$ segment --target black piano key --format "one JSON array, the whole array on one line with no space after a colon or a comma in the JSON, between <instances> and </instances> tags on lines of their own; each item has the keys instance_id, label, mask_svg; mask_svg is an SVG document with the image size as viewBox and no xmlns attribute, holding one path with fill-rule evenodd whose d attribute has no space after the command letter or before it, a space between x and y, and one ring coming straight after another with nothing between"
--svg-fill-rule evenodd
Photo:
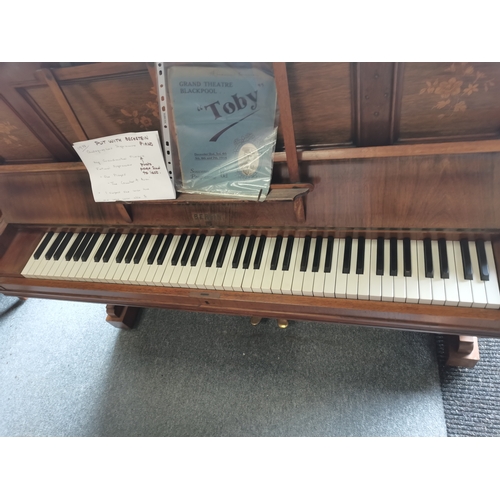
<instances>
[{"instance_id":1,"label":"black piano key","mask_svg":"<svg viewBox=\"0 0 500 500\"><path fill-rule=\"evenodd\" d=\"M196 266L197 264L206 239L206 235L204 234L200 234L193 255L190 262L191 266Z\"/></svg>"},{"instance_id":2,"label":"black piano key","mask_svg":"<svg viewBox=\"0 0 500 500\"><path fill-rule=\"evenodd\" d=\"M164 234L158 234L154 244L149 254L147 259L147 263L148 265L152 265L160 249L161 244L165 236Z\"/></svg>"},{"instance_id":3,"label":"black piano key","mask_svg":"<svg viewBox=\"0 0 500 500\"><path fill-rule=\"evenodd\" d=\"M376 270L376 275L384 276L384 248L385 244L384 239L383 237L378 237L377 240L377 247Z\"/></svg>"},{"instance_id":4,"label":"black piano key","mask_svg":"<svg viewBox=\"0 0 500 500\"><path fill-rule=\"evenodd\" d=\"M279 258L282 244L282 236L279 235L276 237L274 249L271 260L271 265L270 270L276 270L277 268Z\"/></svg>"},{"instance_id":5,"label":"black piano key","mask_svg":"<svg viewBox=\"0 0 500 500\"><path fill-rule=\"evenodd\" d=\"M125 263L129 264L132 260L136 252L141 240L143 236L143 234L141 233L137 233L134 237L129 249L128 250L125 257Z\"/></svg>"},{"instance_id":6,"label":"black piano key","mask_svg":"<svg viewBox=\"0 0 500 500\"><path fill-rule=\"evenodd\" d=\"M232 268L238 268L242 253L244 244L246 238L245 235L240 235L235 252L232 263Z\"/></svg>"},{"instance_id":7,"label":"black piano key","mask_svg":"<svg viewBox=\"0 0 500 500\"><path fill-rule=\"evenodd\" d=\"M300 271L304 273L307 269L307 267L309 256L311 238L310 236L306 236L304 239L304 243L301 261Z\"/></svg>"},{"instance_id":8,"label":"black piano key","mask_svg":"<svg viewBox=\"0 0 500 500\"><path fill-rule=\"evenodd\" d=\"M217 268L221 268L223 266L229 244L231 239L231 235L225 235L221 246L219 254L217 258L216 265Z\"/></svg>"},{"instance_id":9,"label":"black piano key","mask_svg":"<svg viewBox=\"0 0 500 500\"><path fill-rule=\"evenodd\" d=\"M345 245L343 261L343 268L342 270L343 274L349 274L350 272L351 263L352 245L352 237L349 236L345 238Z\"/></svg>"},{"instance_id":10,"label":"black piano key","mask_svg":"<svg viewBox=\"0 0 500 500\"><path fill-rule=\"evenodd\" d=\"M293 250L294 238L293 236L288 236L287 240L287 244L285 249L285 253L283 261L282 270L284 271L288 271L290 266L291 256Z\"/></svg>"},{"instance_id":11,"label":"black piano key","mask_svg":"<svg viewBox=\"0 0 500 500\"><path fill-rule=\"evenodd\" d=\"M357 258L356 267L356 274L364 274L365 252L365 238L361 236L358 240Z\"/></svg>"},{"instance_id":12,"label":"black piano key","mask_svg":"<svg viewBox=\"0 0 500 500\"><path fill-rule=\"evenodd\" d=\"M80 260L81 257L87 246L93 235L93 233L86 233L83 238L81 242L73 256L73 259L75 262Z\"/></svg>"},{"instance_id":13,"label":"black piano key","mask_svg":"<svg viewBox=\"0 0 500 500\"><path fill-rule=\"evenodd\" d=\"M425 276L428 278L433 278L434 276L432 253L431 238L425 238L423 243L424 247L424 254Z\"/></svg>"},{"instance_id":14,"label":"black piano key","mask_svg":"<svg viewBox=\"0 0 500 500\"><path fill-rule=\"evenodd\" d=\"M157 259L157 265L163 265L165 258L171 243L173 239L173 234L168 234L164 242Z\"/></svg>"},{"instance_id":15,"label":"black piano key","mask_svg":"<svg viewBox=\"0 0 500 500\"><path fill-rule=\"evenodd\" d=\"M473 280L472 271L472 265L469 248L468 239L461 239L460 242L461 251L464 275L464 278L468 280Z\"/></svg>"},{"instance_id":16,"label":"black piano key","mask_svg":"<svg viewBox=\"0 0 500 500\"><path fill-rule=\"evenodd\" d=\"M105 252L103 258L103 262L105 263L109 262L109 260L115 249L121 237L121 233L115 233L113 237L109 246Z\"/></svg>"},{"instance_id":17,"label":"black piano key","mask_svg":"<svg viewBox=\"0 0 500 500\"><path fill-rule=\"evenodd\" d=\"M55 261L58 261L62 254L66 248L74 233L70 232L65 235L65 236L63 240L55 252L53 257Z\"/></svg>"},{"instance_id":18,"label":"black piano key","mask_svg":"<svg viewBox=\"0 0 500 500\"><path fill-rule=\"evenodd\" d=\"M181 259L181 266L186 266L189 260L190 255L197 237L197 235L195 234L191 234L189 238L185 249Z\"/></svg>"},{"instance_id":19,"label":"black piano key","mask_svg":"<svg viewBox=\"0 0 500 500\"><path fill-rule=\"evenodd\" d=\"M476 251L479 265L480 277L481 281L489 281L489 271L487 261L486 253L485 251L484 240L476 240Z\"/></svg>"},{"instance_id":20,"label":"black piano key","mask_svg":"<svg viewBox=\"0 0 500 500\"><path fill-rule=\"evenodd\" d=\"M397 276L398 267L397 252L397 240L395 237L391 237L390 240L390 276Z\"/></svg>"},{"instance_id":21,"label":"black piano key","mask_svg":"<svg viewBox=\"0 0 500 500\"><path fill-rule=\"evenodd\" d=\"M96 243L100 236L100 233L94 233L91 238L85 250L82 255L82 259L81 257L82 262L86 262L88 259L92 250L95 246Z\"/></svg>"},{"instance_id":22,"label":"black piano key","mask_svg":"<svg viewBox=\"0 0 500 500\"><path fill-rule=\"evenodd\" d=\"M99 262L103 255L113 236L113 233L107 233L104 238L98 250L94 256L94 262Z\"/></svg>"},{"instance_id":23,"label":"black piano key","mask_svg":"<svg viewBox=\"0 0 500 500\"><path fill-rule=\"evenodd\" d=\"M57 236L54 241L49 248L44 257L48 260L50 260L53 256L58 247L59 246L66 235L66 232L60 232Z\"/></svg>"},{"instance_id":24,"label":"black piano key","mask_svg":"<svg viewBox=\"0 0 500 500\"><path fill-rule=\"evenodd\" d=\"M449 265L447 253L447 249L446 240L442 238L438 240L439 257L440 265L440 274L442 279L449 279Z\"/></svg>"},{"instance_id":25,"label":"black piano key","mask_svg":"<svg viewBox=\"0 0 500 500\"><path fill-rule=\"evenodd\" d=\"M141 260L144 253L146 247L150 239L151 235L151 234L148 233L144 235L143 239L142 239L138 250L134 257L133 262L134 260L134 264L138 264Z\"/></svg>"},{"instance_id":26,"label":"black piano key","mask_svg":"<svg viewBox=\"0 0 500 500\"><path fill-rule=\"evenodd\" d=\"M321 254L322 244L322 240L323 240L322 236L318 236L317 238L316 236L316 242L313 260L312 267L312 272L318 272L319 270Z\"/></svg>"},{"instance_id":27,"label":"black piano key","mask_svg":"<svg viewBox=\"0 0 500 500\"><path fill-rule=\"evenodd\" d=\"M208 255L206 261L206 267L211 267L213 263L217 249L221 236L218 234L216 234L213 239Z\"/></svg>"},{"instance_id":28,"label":"black piano key","mask_svg":"<svg viewBox=\"0 0 500 500\"><path fill-rule=\"evenodd\" d=\"M134 234L132 233L128 233L116 257L116 263L121 263L133 238L134 238Z\"/></svg>"},{"instance_id":29,"label":"black piano key","mask_svg":"<svg viewBox=\"0 0 500 500\"><path fill-rule=\"evenodd\" d=\"M250 235L246 251L244 256L243 263L243 269L248 269L250 265L252 255L256 239L256 235Z\"/></svg>"},{"instance_id":30,"label":"black piano key","mask_svg":"<svg viewBox=\"0 0 500 500\"><path fill-rule=\"evenodd\" d=\"M332 264L333 250L334 242L334 238L333 236L329 236L327 242L328 240L325 259L324 273L329 273L331 272Z\"/></svg>"},{"instance_id":31,"label":"black piano key","mask_svg":"<svg viewBox=\"0 0 500 500\"><path fill-rule=\"evenodd\" d=\"M171 260L171 265L176 266L180 258L185 242L187 238L187 234L182 234L178 241L177 246L175 250Z\"/></svg>"},{"instance_id":32,"label":"black piano key","mask_svg":"<svg viewBox=\"0 0 500 500\"><path fill-rule=\"evenodd\" d=\"M38 247L33 256L35 260L38 260L43 253L45 249L50 241L54 233L52 231L47 233L42 242L40 246Z\"/></svg>"},{"instance_id":33,"label":"black piano key","mask_svg":"<svg viewBox=\"0 0 500 500\"><path fill-rule=\"evenodd\" d=\"M265 237L264 235L260 237L259 243L254 261L254 266L253 264L254 269L260 269L262 258L266 240L266 235Z\"/></svg>"},{"instance_id":34,"label":"black piano key","mask_svg":"<svg viewBox=\"0 0 500 500\"><path fill-rule=\"evenodd\" d=\"M66 254L65 256L65 260L68 261L72 259L83 238L84 238L86 233L81 232L83 233L79 233L77 237Z\"/></svg>"},{"instance_id":35,"label":"black piano key","mask_svg":"<svg viewBox=\"0 0 500 500\"><path fill-rule=\"evenodd\" d=\"M403 241L403 258L404 276L407 277L411 277L412 273L411 250L410 238L404 238Z\"/></svg>"}]
</instances>

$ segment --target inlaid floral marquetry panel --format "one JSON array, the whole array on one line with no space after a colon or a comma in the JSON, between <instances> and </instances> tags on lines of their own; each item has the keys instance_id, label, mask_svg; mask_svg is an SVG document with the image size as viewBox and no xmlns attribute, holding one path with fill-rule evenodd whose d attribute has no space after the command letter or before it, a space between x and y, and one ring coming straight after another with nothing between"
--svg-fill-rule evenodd
<instances>
[{"instance_id":1,"label":"inlaid floral marquetry panel","mask_svg":"<svg viewBox=\"0 0 500 500\"><path fill-rule=\"evenodd\" d=\"M294 127L297 146L306 146L341 144L346 144L352 142L351 76L349 63L288 63L287 68ZM278 144L281 140L281 134L278 135Z\"/></svg>"},{"instance_id":2,"label":"inlaid floral marquetry panel","mask_svg":"<svg viewBox=\"0 0 500 500\"><path fill-rule=\"evenodd\" d=\"M11 162L18 162L34 160L49 161L53 160L53 156L48 151L31 131L19 118L4 101L0 95L0 161Z\"/></svg>"},{"instance_id":3,"label":"inlaid floral marquetry panel","mask_svg":"<svg viewBox=\"0 0 500 500\"><path fill-rule=\"evenodd\" d=\"M137 132L149 130L160 130L159 112L156 92L149 74L145 72L144 74L128 75L108 78L61 82L60 85L89 139L127 132Z\"/></svg>"},{"instance_id":4,"label":"inlaid floral marquetry panel","mask_svg":"<svg viewBox=\"0 0 500 500\"><path fill-rule=\"evenodd\" d=\"M500 63L472 63L457 62L453 63L405 63L403 92L400 125L400 140L444 138L475 136L487 138L497 136L500 130Z\"/></svg>"}]
</instances>

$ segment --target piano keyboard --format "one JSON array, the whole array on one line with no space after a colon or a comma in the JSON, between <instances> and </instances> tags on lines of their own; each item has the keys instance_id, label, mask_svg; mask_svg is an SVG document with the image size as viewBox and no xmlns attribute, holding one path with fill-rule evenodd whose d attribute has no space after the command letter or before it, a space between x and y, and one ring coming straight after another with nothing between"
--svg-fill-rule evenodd
<instances>
[{"instance_id":1,"label":"piano keyboard","mask_svg":"<svg viewBox=\"0 0 500 500\"><path fill-rule=\"evenodd\" d=\"M270 237L186 234L143 234L50 232L45 234L22 271L22 275L28 278L80 281L252 292L414 303L500 309L500 292L491 242L482 240L470 241L463 239L459 241L436 240L384 239L317 237Z\"/></svg>"}]
</instances>

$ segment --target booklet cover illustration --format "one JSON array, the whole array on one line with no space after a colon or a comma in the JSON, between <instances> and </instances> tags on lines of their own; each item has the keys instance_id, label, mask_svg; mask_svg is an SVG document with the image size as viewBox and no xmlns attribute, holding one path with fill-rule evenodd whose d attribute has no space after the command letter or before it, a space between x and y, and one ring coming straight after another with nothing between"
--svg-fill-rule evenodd
<instances>
[{"instance_id":1,"label":"booklet cover illustration","mask_svg":"<svg viewBox=\"0 0 500 500\"><path fill-rule=\"evenodd\" d=\"M174 66L168 69L168 83L180 164L180 176L177 180L177 188L180 192L213 194L262 200L268 194L272 171L272 156L275 147L277 134L276 117L276 88L273 76L257 68L203 67Z\"/></svg>"}]
</instances>

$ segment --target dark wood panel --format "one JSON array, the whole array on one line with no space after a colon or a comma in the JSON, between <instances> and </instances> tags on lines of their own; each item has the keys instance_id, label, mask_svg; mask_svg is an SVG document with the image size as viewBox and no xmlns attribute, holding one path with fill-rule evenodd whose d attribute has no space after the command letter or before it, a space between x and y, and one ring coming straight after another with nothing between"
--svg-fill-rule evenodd
<instances>
[{"instance_id":1,"label":"dark wood panel","mask_svg":"<svg viewBox=\"0 0 500 500\"><path fill-rule=\"evenodd\" d=\"M47 86L35 86L25 88L26 92L36 105L46 114L48 118L67 140L71 144L78 141L78 138L57 102L52 93Z\"/></svg>"},{"instance_id":2,"label":"dark wood panel","mask_svg":"<svg viewBox=\"0 0 500 500\"><path fill-rule=\"evenodd\" d=\"M313 183L316 188L306 198L306 224L318 227L399 228L483 228L500 229L500 153L484 153L475 155L434 155L416 157L349 160L333 162L303 164L302 180Z\"/></svg>"},{"instance_id":3,"label":"dark wood panel","mask_svg":"<svg viewBox=\"0 0 500 500\"><path fill-rule=\"evenodd\" d=\"M54 160L53 156L12 109L10 107L4 99L0 95L0 162L28 161L32 160L47 161Z\"/></svg>"},{"instance_id":4,"label":"dark wood panel","mask_svg":"<svg viewBox=\"0 0 500 500\"><path fill-rule=\"evenodd\" d=\"M400 140L441 140L445 138L477 138L498 137L500 130L500 65L496 63L406 63L404 74L404 86L401 111Z\"/></svg>"},{"instance_id":5,"label":"dark wood panel","mask_svg":"<svg viewBox=\"0 0 500 500\"><path fill-rule=\"evenodd\" d=\"M296 136L296 142L299 147L321 146L336 144L348 144L352 142L351 78L349 63L305 63L298 62L287 64L287 69L293 117L293 123ZM281 131L279 131L278 143L282 143Z\"/></svg>"},{"instance_id":6,"label":"dark wood panel","mask_svg":"<svg viewBox=\"0 0 500 500\"><path fill-rule=\"evenodd\" d=\"M60 81L61 88L87 135L89 139L128 132L135 132L155 130L160 130L159 112L156 91L149 74L146 70L144 73L98 79L90 79L74 81Z\"/></svg>"}]
</instances>

